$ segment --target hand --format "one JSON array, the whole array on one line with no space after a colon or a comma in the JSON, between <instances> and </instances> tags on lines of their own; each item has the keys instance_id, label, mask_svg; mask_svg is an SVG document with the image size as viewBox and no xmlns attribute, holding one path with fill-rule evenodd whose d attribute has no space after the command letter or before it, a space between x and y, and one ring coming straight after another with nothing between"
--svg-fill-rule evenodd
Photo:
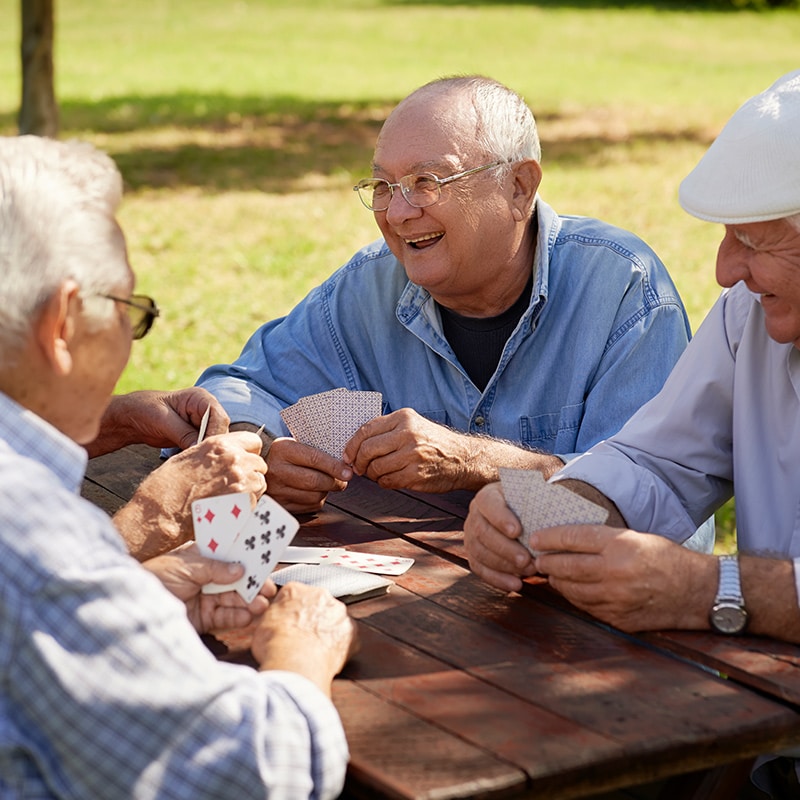
<instances>
[{"instance_id":1,"label":"hand","mask_svg":"<svg viewBox=\"0 0 800 800\"><path fill-rule=\"evenodd\" d=\"M330 697L331 682L358 647L357 630L347 613L346 606L335 598L325 589L292 582L283 586L255 629L252 651L262 670L275 669L297 672L313 681Z\"/></svg>"},{"instance_id":2,"label":"hand","mask_svg":"<svg viewBox=\"0 0 800 800\"><path fill-rule=\"evenodd\" d=\"M521 576L535 575L536 565L530 552L517 540L523 531L519 520L507 504L500 483L492 483L480 490L472 500L464 529L464 544L472 571L489 584L505 591L519 591L522 586Z\"/></svg>"},{"instance_id":3,"label":"hand","mask_svg":"<svg viewBox=\"0 0 800 800\"><path fill-rule=\"evenodd\" d=\"M112 397L102 419L100 433L95 441L86 447L91 458L134 443L146 444L155 447L169 447L176 446L184 449L196 443L199 427L206 409L211 407L206 432L207 437L228 432L229 418L217 399L203 388L191 387L174 392L140 391Z\"/></svg>"},{"instance_id":4,"label":"hand","mask_svg":"<svg viewBox=\"0 0 800 800\"><path fill-rule=\"evenodd\" d=\"M270 598L275 596L278 588L269 580L249 605L234 591L206 595L201 592L202 586L209 583L231 583L241 578L245 570L242 565L213 560L201 556L195 544L191 543L169 553L144 562L143 566L157 576L169 591L185 603L189 620L199 633L208 633L218 630L246 627L267 610Z\"/></svg>"},{"instance_id":5,"label":"hand","mask_svg":"<svg viewBox=\"0 0 800 800\"><path fill-rule=\"evenodd\" d=\"M364 475L386 488L400 488L431 492L445 492L456 489L471 488L467 478L473 453L469 437L427 420L409 407L366 422L347 443L343 456L344 463L352 465L355 474Z\"/></svg>"},{"instance_id":6,"label":"hand","mask_svg":"<svg viewBox=\"0 0 800 800\"><path fill-rule=\"evenodd\" d=\"M538 571L548 577L550 584L573 604L605 622L627 632L669 629L707 629L709 612L717 589L718 567L714 556L692 551L660 536L604 526L563 526L536 531L531 538L531 548L541 553L535 560Z\"/></svg>"},{"instance_id":7,"label":"hand","mask_svg":"<svg viewBox=\"0 0 800 800\"><path fill-rule=\"evenodd\" d=\"M266 464L260 455L262 442L255 433L237 432L206 438L200 445L178 453L152 472L138 488L127 505L118 511L114 518L115 523L128 544L130 553L141 560L171 549L193 537L191 505L195 499L223 494L242 492L250 493L252 506L264 492L266 485Z\"/></svg>"},{"instance_id":8,"label":"hand","mask_svg":"<svg viewBox=\"0 0 800 800\"><path fill-rule=\"evenodd\" d=\"M351 469L338 460L320 450L300 443L293 439L281 437L272 441L267 458L269 474L267 493L292 513L308 513L317 511L322 507L329 492L344 490L353 473Z\"/></svg>"}]
</instances>

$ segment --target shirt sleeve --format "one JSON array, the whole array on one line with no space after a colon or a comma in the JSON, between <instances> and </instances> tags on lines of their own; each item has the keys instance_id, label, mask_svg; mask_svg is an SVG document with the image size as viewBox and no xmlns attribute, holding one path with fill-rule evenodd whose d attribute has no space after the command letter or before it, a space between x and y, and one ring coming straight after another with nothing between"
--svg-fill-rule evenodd
<instances>
[{"instance_id":1,"label":"shirt sleeve","mask_svg":"<svg viewBox=\"0 0 800 800\"><path fill-rule=\"evenodd\" d=\"M248 667L218 662L204 646L187 620L184 607L161 583L108 541L112 533L97 535L103 521L87 524L87 514L61 508L57 515L35 512L29 521L36 530L58 527L58 535L37 548L38 535L21 551L8 552L3 567L5 592L0 646L4 652L9 706L4 711L12 720L23 750L31 753L44 782L57 796L193 798L335 798L342 789L348 754L342 726L332 702L312 683L299 675L280 671L259 672Z\"/></svg>"},{"instance_id":2,"label":"shirt sleeve","mask_svg":"<svg viewBox=\"0 0 800 800\"><path fill-rule=\"evenodd\" d=\"M689 538L700 524L732 495L732 403L736 345L730 339L726 321L728 295L724 293L712 309L667 380L661 392L638 411L618 433L569 463L558 474L558 479L573 478L592 484L615 502L629 526L637 530L659 533L680 542Z\"/></svg>"}]
</instances>

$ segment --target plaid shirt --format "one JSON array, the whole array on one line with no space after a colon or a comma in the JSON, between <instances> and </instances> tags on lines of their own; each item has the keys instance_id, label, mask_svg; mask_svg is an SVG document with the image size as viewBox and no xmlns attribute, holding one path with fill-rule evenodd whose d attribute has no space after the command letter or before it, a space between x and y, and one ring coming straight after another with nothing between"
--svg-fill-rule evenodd
<instances>
[{"instance_id":1,"label":"plaid shirt","mask_svg":"<svg viewBox=\"0 0 800 800\"><path fill-rule=\"evenodd\" d=\"M86 462L85 451L45 422L0 393L0 757L0 798L192 798L333 798L341 791L348 754L343 731L333 704L309 681L289 672L262 672L217 661L206 649L187 620L184 606L126 553L124 544L105 514L77 496Z\"/></svg>"}]
</instances>

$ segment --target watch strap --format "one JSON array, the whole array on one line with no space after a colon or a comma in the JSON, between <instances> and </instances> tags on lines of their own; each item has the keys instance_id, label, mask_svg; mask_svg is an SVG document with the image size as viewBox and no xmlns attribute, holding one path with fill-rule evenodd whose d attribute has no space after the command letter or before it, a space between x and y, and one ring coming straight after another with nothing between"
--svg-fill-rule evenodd
<instances>
[{"instance_id":1,"label":"watch strap","mask_svg":"<svg viewBox=\"0 0 800 800\"><path fill-rule=\"evenodd\" d=\"M715 604L725 600L735 602L743 606L744 600L741 588L741 584L738 557L734 555L723 555L719 557L719 584Z\"/></svg>"}]
</instances>

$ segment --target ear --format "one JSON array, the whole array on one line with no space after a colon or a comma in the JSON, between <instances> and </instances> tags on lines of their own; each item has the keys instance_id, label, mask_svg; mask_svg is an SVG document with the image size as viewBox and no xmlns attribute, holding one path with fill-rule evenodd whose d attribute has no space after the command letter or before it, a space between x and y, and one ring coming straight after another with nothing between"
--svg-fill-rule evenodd
<instances>
[{"instance_id":1,"label":"ear","mask_svg":"<svg viewBox=\"0 0 800 800\"><path fill-rule=\"evenodd\" d=\"M43 357L50 365L55 374L62 376L68 375L72 369L73 361L71 349L77 327L78 316L81 312L81 303L78 286L73 280L63 282L46 302L35 325L35 336Z\"/></svg>"},{"instance_id":2,"label":"ear","mask_svg":"<svg viewBox=\"0 0 800 800\"><path fill-rule=\"evenodd\" d=\"M531 158L513 165L513 178L512 215L516 221L526 221L530 218L535 199L542 177L542 171L539 162Z\"/></svg>"}]
</instances>

